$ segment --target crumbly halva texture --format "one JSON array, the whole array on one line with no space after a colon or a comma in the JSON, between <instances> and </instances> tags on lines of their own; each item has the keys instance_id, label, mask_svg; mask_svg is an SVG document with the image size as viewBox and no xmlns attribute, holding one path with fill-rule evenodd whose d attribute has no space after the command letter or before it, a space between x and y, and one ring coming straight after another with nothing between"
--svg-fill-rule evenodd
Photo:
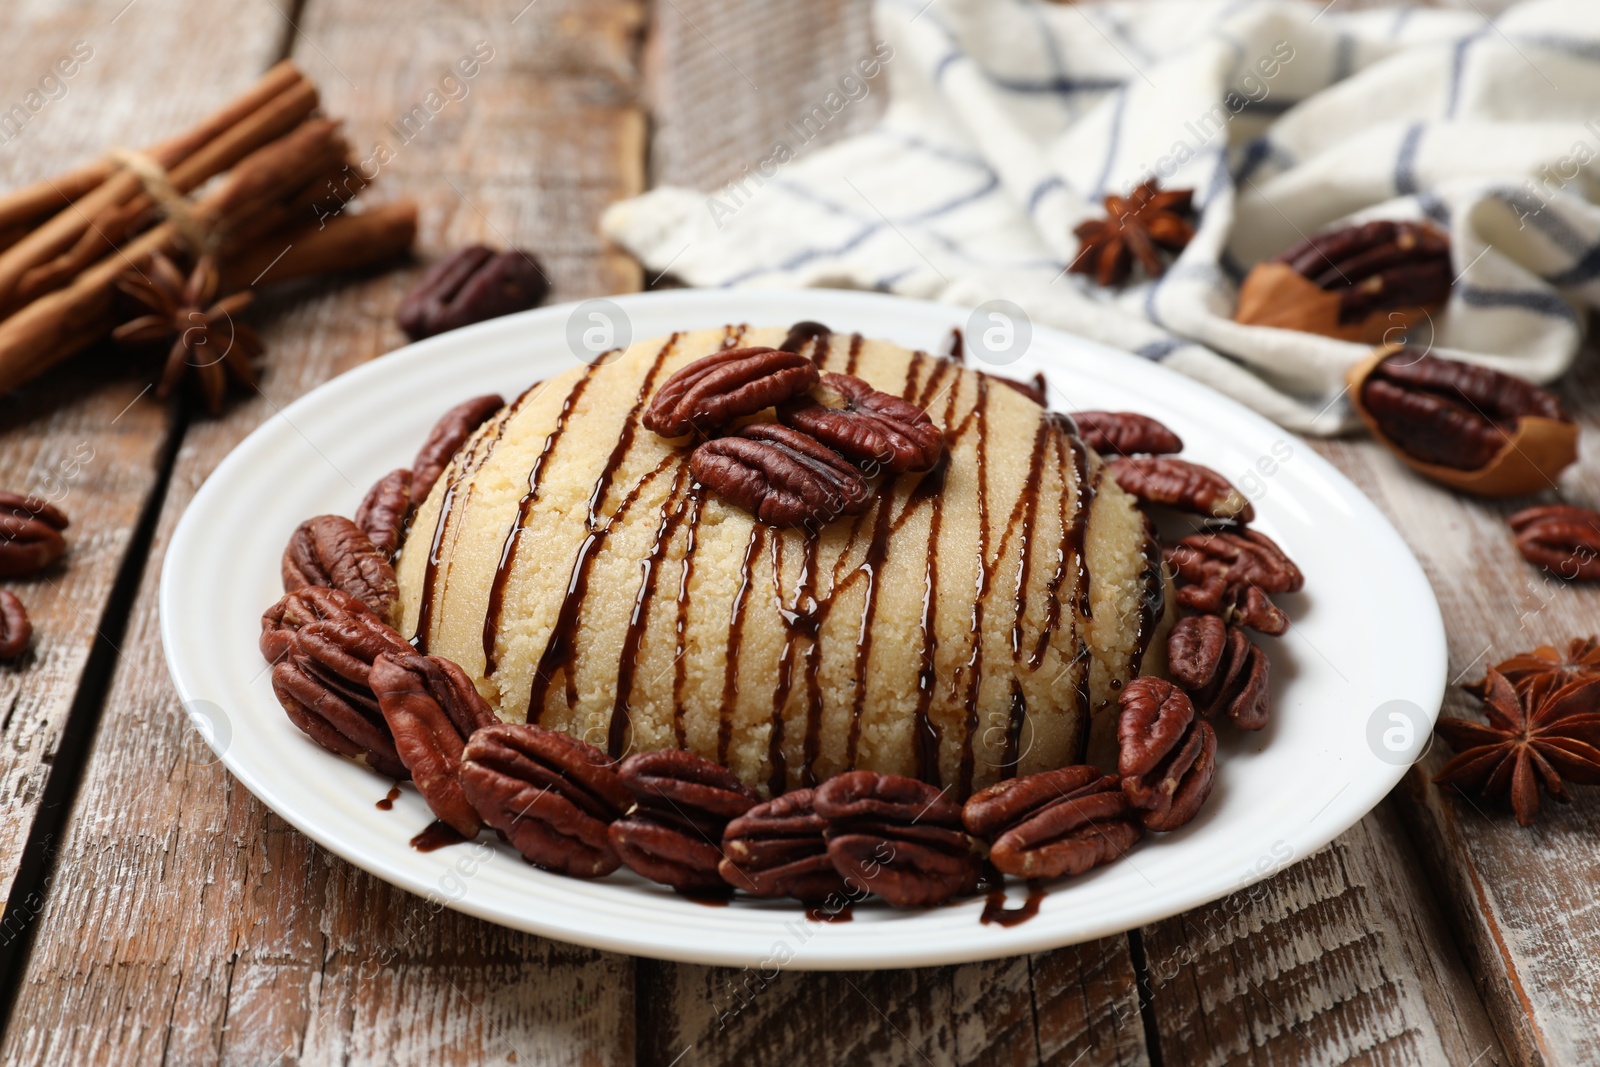
<instances>
[{"instance_id":1,"label":"crumbly halva texture","mask_svg":"<svg viewBox=\"0 0 1600 1067\"><path fill-rule=\"evenodd\" d=\"M1116 698L1148 646L1154 667L1171 602L1142 514L1063 420L1009 386L943 358L848 334L805 339L782 328L729 327L648 340L532 387L477 430L418 509L399 559L399 624L424 650L458 662L504 721L539 721L618 755L680 746L718 761L764 795L812 784L854 767L919 777L965 795L994 781L1080 762L1091 748L1089 732L1114 731ZM947 437L949 457L931 473L878 476L877 501L862 514L791 530L769 527L693 483L687 462L698 437L662 438L639 422L652 394L675 370L724 346L782 345L787 337L828 371L848 373L925 408Z\"/></svg>"}]
</instances>

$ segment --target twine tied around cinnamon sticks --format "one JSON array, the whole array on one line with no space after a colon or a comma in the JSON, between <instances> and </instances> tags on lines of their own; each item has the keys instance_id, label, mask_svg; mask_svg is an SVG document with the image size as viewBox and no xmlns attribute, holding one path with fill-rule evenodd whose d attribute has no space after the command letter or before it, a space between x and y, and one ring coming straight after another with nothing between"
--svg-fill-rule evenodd
<instances>
[{"instance_id":1,"label":"twine tied around cinnamon sticks","mask_svg":"<svg viewBox=\"0 0 1600 1067\"><path fill-rule=\"evenodd\" d=\"M338 121L316 114L319 98L315 86L288 60L275 65L249 89L184 133L141 150L120 149L66 173L31 184L0 199L0 393L7 392L108 335L117 323L117 277L143 265L151 253L214 253L222 270L221 292L309 275L355 269L403 255L414 242L417 211L413 201L398 201L354 213L345 210L348 197L364 188ZM195 192L219 174L224 176L196 198Z\"/></svg>"}]
</instances>

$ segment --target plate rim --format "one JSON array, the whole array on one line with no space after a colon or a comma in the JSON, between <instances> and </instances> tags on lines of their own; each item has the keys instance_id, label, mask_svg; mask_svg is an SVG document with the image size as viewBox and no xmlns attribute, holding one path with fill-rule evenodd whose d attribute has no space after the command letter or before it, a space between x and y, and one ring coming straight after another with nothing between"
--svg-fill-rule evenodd
<instances>
[{"instance_id":1,"label":"plate rim","mask_svg":"<svg viewBox=\"0 0 1600 1067\"><path fill-rule=\"evenodd\" d=\"M802 944L816 949L783 962L785 969L820 970L929 966L1005 957L1054 948L1119 933L1203 906L1256 883L1310 856L1363 818L1399 783L1411 764L1388 764L1389 770L1367 772L1372 798L1329 802L1331 817L1316 820L1322 827L1284 828L1282 840L1293 849L1292 860L1229 883L1214 878L1199 894L1168 894L1107 921L1076 925L1035 921L1009 928L985 927L986 941L945 949L925 938L901 936L891 951L878 935L862 936L873 924L805 924L813 928ZM194 494L170 537L160 576L158 612L164 659L182 705L197 700L177 651L182 567L167 564L189 558L184 550L200 535L203 516L223 485L264 442L333 392L351 389L435 355L489 341L508 340L533 326L569 316L589 301L571 301L492 320L393 349L319 385L271 414L227 453ZM1412 585L1426 597L1412 606L1424 631L1414 635L1411 671L1421 678L1420 665L1437 664L1421 707L1431 723L1439 713L1448 677L1448 655L1442 614L1425 571L1395 527L1366 494L1298 436L1208 386L1149 360L1035 321L1033 330L1062 348L1087 352L1129 368L1135 379L1153 373L1174 378L1209 395L1220 419L1240 420L1297 442L1296 456L1358 512L1350 517L1393 545L1390 560L1411 571ZM865 315L904 316L909 330L942 315L948 325L963 325L972 308L861 291L821 289L684 290L606 296L605 300L626 310L637 306L665 312L684 305L684 314L725 307L722 321L753 321L760 305L794 306L773 320L801 318L838 318L859 307ZM579 928L542 921L535 913L510 913L469 893L443 904L497 924L588 947L650 958L723 966L760 966L770 961L741 946L725 947L693 934L673 938L670 912L663 912L658 942L610 932L603 921ZM232 776L278 816L330 852L390 884L426 898L438 898L427 871L399 868L359 849L337 832L337 822L302 818L239 752L202 730L202 735ZM936 911L977 913L981 899ZM798 907L789 906L784 917L804 921ZM536 877L561 878L529 867ZM728 909L754 915L757 909Z\"/></svg>"}]
</instances>

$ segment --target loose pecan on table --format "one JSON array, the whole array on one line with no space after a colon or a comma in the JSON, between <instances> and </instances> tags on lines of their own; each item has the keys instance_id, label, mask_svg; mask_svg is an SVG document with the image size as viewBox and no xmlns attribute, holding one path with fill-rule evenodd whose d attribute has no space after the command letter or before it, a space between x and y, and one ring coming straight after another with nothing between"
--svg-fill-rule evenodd
<instances>
[{"instance_id":1,"label":"loose pecan on table","mask_svg":"<svg viewBox=\"0 0 1600 1067\"><path fill-rule=\"evenodd\" d=\"M467 838L475 837L482 825L475 807L465 796L459 776L463 747L474 731L499 721L460 666L446 659L429 655L384 653L373 660L368 681L393 736L396 750L433 814Z\"/></svg>"},{"instance_id":2,"label":"loose pecan on table","mask_svg":"<svg viewBox=\"0 0 1600 1067\"><path fill-rule=\"evenodd\" d=\"M895 473L929 470L937 464L945 449L943 434L923 409L897 396L878 390L854 375L826 373L810 394L779 405L777 414L780 423L813 436L818 441L870 471L874 466Z\"/></svg>"},{"instance_id":3,"label":"loose pecan on table","mask_svg":"<svg viewBox=\"0 0 1600 1067\"><path fill-rule=\"evenodd\" d=\"M815 790L814 810L827 820L828 855L849 889L874 892L896 907L928 907L975 889L980 871L973 843L963 829L960 807L934 786L911 778L868 771L850 771L833 777Z\"/></svg>"},{"instance_id":4,"label":"loose pecan on table","mask_svg":"<svg viewBox=\"0 0 1600 1067\"><path fill-rule=\"evenodd\" d=\"M697 446L689 459L692 476L719 497L754 514L761 521L773 526L792 527L810 523L825 524L843 515L858 514L870 505L873 493L859 471L844 458L801 431L768 422L746 426L735 435L713 439Z\"/></svg>"},{"instance_id":5,"label":"loose pecan on table","mask_svg":"<svg viewBox=\"0 0 1600 1067\"><path fill-rule=\"evenodd\" d=\"M497 394L488 394L465 401L447 411L435 424L413 460L410 498L412 502L419 504L426 499L437 480L473 431L504 407L504 399Z\"/></svg>"},{"instance_id":6,"label":"loose pecan on table","mask_svg":"<svg viewBox=\"0 0 1600 1067\"><path fill-rule=\"evenodd\" d=\"M1080 411L1069 413L1083 441L1102 455L1127 456L1141 454L1167 454L1180 452L1183 447L1181 439L1165 425L1151 417L1131 412Z\"/></svg>"},{"instance_id":7,"label":"loose pecan on table","mask_svg":"<svg viewBox=\"0 0 1600 1067\"><path fill-rule=\"evenodd\" d=\"M27 651L32 638L32 628L22 601L9 591L0 590L0 660L16 659Z\"/></svg>"},{"instance_id":8,"label":"loose pecan on table","mask_svg":"<svg viewBox=\"0 0 1600 1067\"><path fill-rule=\"evenodd\" d=\"M24 577L42 571L65 553L67 546L60 532L69 526L68 517L52 504L32 497L0 491L0 578Z\"/></svg>"},{"instance_id":9,"label":"loose pecan on table","mask_svg":"<svg viewBox=\"0 0 1600 1067\"><path fill-rule=\"evenodd\" d=\"M304 521L292 535L282 557L281 572L285 591L290 592L309 586L326 586L340 589L360 599L379 616L386 617L399 598L395 572L387 557L354 522L341 516L323 515Z\"/></svg>"},{"instance_id":10,"label":"loose pecan on table","mask_svg":"<svg viewBox=\"0 0 1600 1067\"><path fill-rule=\"evenodd\" d=\"M1489 496L1521 495L1548 487L1560 471L1577 459L1578 430L1554 393L1523 380L1483 367L1434 356L1412 349L1390 347L1350 370L1353 406L1376 438L1416 471L1454 488Z\"/></svg>"},{"instance_id":11,"label":"loose pecan on table","mask_svg":"<svg viewBox=\"0 0 1600 1067\"><path fill-rule=\"evenodd\" d=\"M1140 677L1127 684L1120 697L1121 712L1118 722L1119 762L1122 791L1137 810L1145 828L1155 831L1171 831L1191 821L1211 792L1216 766L1216 735L1209 723L1197 717L1191 701L1179 688L1160 678Z\"/></svg>"},{"instance_id":12,"label":"loose pecan on table","mask_svg":"<svg viewBox=\"0 0 1600 1067\"><path fill-rule=\"evenodd\" d=\"M549 295L550 283L533 254L517 249L498 252L480 244L457 250L434 264L404 297L397 313L398 324L414 340L480 321L535 307Z\"/></svg>"},{"instance_id":13,"label":"loose pecan on table","mask_svg":"<svg viewBox=\"0 0 1600 1067\"><path fill-rule=\"evenodd\" d=\"M400 546L411 504L412 472L404 467L390 472L372 486L355 513L354 522L368 537L376 548L391 560Z\"/></svg>"},{"instance_id":14,"label":"loose pecan on table","mask_svg":"<svg viewBox=\"0 0 1600 1067\"><path fill-rule=\"evenodd\" d=\"M1179 620L1169 633L1167 645L1170 678L1187 692L1197 712L1209 720L1224 713L1240 729L1258 730L1266 726L1270 713L1269 662L1265 652L1255 645L1241 629L1229 625L1217 615L1198 615Z\"/></svg>"},{"instance_id":15,"label":"loose pecan on table","mask_svg":"<svg viewBox=\"0 0 1600 1067\"><path fill-rule=\"evenodd\" d=\"M609 874L622 864L608 837L608 826L635 803L606 753L569 735L530 724L493 724L478 730L469 738L462 755L460 778L466 796L486 824L501 832L529 863L575 877L592 878Z\"/></svg>"},{"instance_id":16,"label":"loose pecan on table","mask_svg":"<svg viewBox=\"0 0 1600 1067\"><path fill-rule=\"evenodd\" d=\"M1519 552L1530 562L1568 580L1600 580L1600 512L1568 505L1548 505L1525 509L1510 516L1508 522L1513 531Z\"/></svg>"},{"instance_id":17,"label":"loose pecan on table","mask_svg":"<svg viewBox=\"0 0 1600 1067\"><path fill-rule=\"evenodd\" d=\"M762 347L721 350L691 362L674 373L659 387L641 419L645 427L665 437L680 437L695 429L705 433L801 395L819 380L816 364L809 358L798 353Z\"/></svg>"},{"instance_id":18,"label":"loose pecan on table","mask_svg":"<svg viewBox=\"0 0 1600 1067\"><path fill-rule=\"evenodd\" d=\"M845 892L844 880L831 861L825 836L827 821L815 811L813 789L797 789L753 808L728 824L722 839L723 857L718 870L729 885L758 897L790 897L814 904Z\"/></svg>"},{"instance_id":19,"label":"loose pecan on table","mask_svg":"<svg viewBox=\"0 0 1600 1067\"><path fill-rule=\"evenodd\" d=\"M1123 792L1118 778L1086 765L1076 765L1000 782L973 795L963 808L963 822L971 834L990 843L989 861L1002 873L1024 878L1050 878L1077 875L1118 858L1144 835L1137 813Z\"/></svg>"},{"instance_id":20,"label":"loose pecan on table","mask_svg":"<svg viewBox=\"0 0 1600 1067\"><path fill-rule=\"evenodd\" d=\"M1108 469L1120 487L1145 503L1153 503L1212 518L1249 522L1255 517L1252 505L1224 476L1209 468L1170 455L1122 457L1109 461Z\"/></svg>"},{"instance_id":21,"label":"loose pecan on table","mask_svg":"<svg viewBox=\"0 0 1600 1067\"><path fill-rule=\"evenodd\" d=\"M617 771L636 802L634 809L610 826L610 843L625 864L638 874L680 890L728 889L718 869L722 859L721 842L728 824L757 805L759 797L726 768L703 757L683 750L665 750L632 755L622 762Z\"/></svg>"},{"instance_id":22,"label":"loose pecan on table","mask_svg":"<svg viewBox=\"0 0 1600 1067\"><path fill-rule=\"evenodd\" d=\"M1275 542L1259 531L1248 529L1221 529L1188 535L1166 550L1166 557L1174 572L1177 603L1198 612L1223 616L1224 621L1276 636L1287 631L1288 618L1266 595L1299 591L1305 582L1302 573Z\"/></svg>"}]
</instances>

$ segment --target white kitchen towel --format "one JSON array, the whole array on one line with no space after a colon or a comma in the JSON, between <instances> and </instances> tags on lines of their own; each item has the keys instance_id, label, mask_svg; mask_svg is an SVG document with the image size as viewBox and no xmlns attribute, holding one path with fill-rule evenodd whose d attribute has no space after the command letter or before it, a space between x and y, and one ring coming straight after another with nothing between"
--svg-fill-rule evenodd
<instances>
[{"instance_id":1,"label":"white kitchen towel","mask_svg":"<svg viewBox=\"0 0 1600 1067\"><path fill-rule=\"evenodd\" d=\"M1208 383L1299 432L1332 433L1351 425L1342 374L1367 351L1359 345L1231 321L1238 285L1248 268L1307 235L1350 219L1427 217L1450 229L1456 281L1447 309L1422 340L1438 352L1547 382L1568 369L1580 344L1586 307L1600 301L1600 181L1600 4L1592 0L1531 0L1491 19L1476 11L1390 9L1343 13L1338 5L1277 0L1177 0L1058 5L1028 0L878 0L876 52L840 58L839 89L773 133L772 151L718 191L663 187L609 208L602 227L654 272L666 270L695 286L830 286L868 288L971 306L1006 298L1033 318L1150 358ZM1101 199L1154 175L1168 188L1193 188L1200 219L1196 237L1161 279L1106 291L1064 268L1079 252L1074 226L1102 214ZM859 76L887 70L891 103L877 128L823 149L805 144L864 89Z\"/></svg>"}]
</instances>

